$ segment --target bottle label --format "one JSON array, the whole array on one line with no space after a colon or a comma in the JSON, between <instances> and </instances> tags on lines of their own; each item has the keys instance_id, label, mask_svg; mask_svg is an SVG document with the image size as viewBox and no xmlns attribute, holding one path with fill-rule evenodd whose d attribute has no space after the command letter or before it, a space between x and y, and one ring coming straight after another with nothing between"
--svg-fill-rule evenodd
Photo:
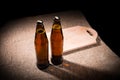
<instances>
[{"instance_id":1,"label":"bottle label","mask_svg":"<svg viewBox=\"0 0 120 80\"><path fill-rule=\"evenodd\" d=\"M61 29L61 26L57 24L54 24L52 27L52 29Z\"/></svg>"},{"instance_id":2,"label":"bottle label","mask_svg":"<svg viewBox=\"0 0 120 80\"><path fill-rule=\"evenodd\" d=\"M41 34L45 33L45 30L43 29L37 29L36 33L40 33Z\"/></svg>"}]
</instances>

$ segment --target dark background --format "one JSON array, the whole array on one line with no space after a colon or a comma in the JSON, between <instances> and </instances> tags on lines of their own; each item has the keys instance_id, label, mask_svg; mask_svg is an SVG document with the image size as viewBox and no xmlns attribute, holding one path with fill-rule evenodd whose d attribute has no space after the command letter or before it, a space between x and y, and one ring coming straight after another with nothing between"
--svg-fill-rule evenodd
<instances>
[{"instance_id":1,"label":"dark background","mask_svg":"<svg viewBox=\"0 0 120 80\"><path fill-rule=\"evenodd\" d=\"M119 37L119 32L120 34L119 27L119 9L118 2L117 2L114 0L113 1L111 0L107 1L103 0L95 0L97 1L89 0L71 0L73 1L67 0L27 0L13 0L15 1L9 0L1 0L0 3L0 27L3 27L6 23L6 22L22 17L40 14L45 14L57 12L71 10L78 10L82 12L85 16L88 21L93 28L96 29L96 30L105 43L119 56L120 56Z\"/></svg>"}]
</instances>

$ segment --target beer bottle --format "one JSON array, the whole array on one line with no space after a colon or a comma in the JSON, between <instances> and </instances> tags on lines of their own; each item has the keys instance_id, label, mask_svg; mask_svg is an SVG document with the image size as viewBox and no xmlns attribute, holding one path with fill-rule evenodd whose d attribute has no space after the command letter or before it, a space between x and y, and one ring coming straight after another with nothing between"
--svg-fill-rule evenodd
<instances>
[{"instance_id":1,"label":"beer bottle","mask_svg":"<svg viewBox=\"0 0 120 80\"><path fill-rule=\"evenodd\" d=\"M34 41L36 54L37 62L37 67L40 69L44 69L48 67L49 66L49 62L48 55L49 57L48 52L49 47L48 49L49 46L48 45L48 40L45 29L43 23L43 21L42 20L38 20L37 23L36 27L35 40Z\"/></svg>"},{"instance_id":2,"label":"beer bottle","mask_svg":"<svg viewBox=\"0 0 120 80\"><path fill-rule=\"evenodd\" d=\"M63 35L61 23L60 18L61 17L55 16L53 20L53 23L50 37L51 43L51 55L52 53L51 61L54 65L58 65L62 63L63 61L62 52L63 54L63 40L64 36Z\"/></svg>"}]
</instances>

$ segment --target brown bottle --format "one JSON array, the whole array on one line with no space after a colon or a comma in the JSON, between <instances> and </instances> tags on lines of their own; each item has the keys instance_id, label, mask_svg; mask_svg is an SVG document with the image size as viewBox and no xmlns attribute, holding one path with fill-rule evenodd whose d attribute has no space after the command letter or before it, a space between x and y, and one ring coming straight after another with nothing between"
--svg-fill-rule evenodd
<instances>
[{"instance_id":1,"label":"brown bottle","mask_svg":"<svg viewBox=\"0 0 120 80\"><path fill-rule=\"evenodd\" d=\"M62 52L63 54L63 38L64 40L62 29L60 18L57 16L55 16L53 22L51 33L50 39L51 41L51 50L52 56L51 61L54 65L58 65L62 63L63 61Z\"/></svg>"},{"instance_id":2,"label":"brown bottle","mask_svg":"<svg viewBox=\"0 0 120 80\"><path fill-rule=\"evenodd\" d=\"M39 20L38 19L36 27L35 40L34 41L36 54L37 62L37 67L40 69L44 69L48 67L49 66L49 62L48 57L49 56L48 53L48 48L49 50L48 45L48 40L45 29L43 23L43 21Z\"/></svg>"}]
</instances>

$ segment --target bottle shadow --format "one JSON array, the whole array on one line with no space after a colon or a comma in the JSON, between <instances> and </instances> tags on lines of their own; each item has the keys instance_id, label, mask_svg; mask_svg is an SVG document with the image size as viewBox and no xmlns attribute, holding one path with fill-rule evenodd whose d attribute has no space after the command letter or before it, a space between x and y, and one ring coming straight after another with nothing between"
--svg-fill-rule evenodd
<instances>
[{"instance_id":1,"label":"bottle shadow","mask_svg":"<svg viewBox=\"0 0 120 80\"><path fill-rule=\"evenodd\" d=\"M56 65L50 64L50 65L49 67L43 70L45 72L55 77L56 77L61 80L120 80L120 74L117 73L120 73L120 72L113 73L110 71L101 70L88 67L86 67L86 66L74 63L67 60L63 59L63 63L60 65L54 66ZM96 41L97 41L97 43L92 45L87 46L82 48L78 48L64 53L63 56L66 55L79 51L94 47L101 45L101 41L99 37L98 37ZM117 66L116 64L115 66Z\"/></svg>"},{"instance_id":2,"label":"bottle shadow","mask_svg":"<svg viewBox=\"0 0 120 80\"><path fill-rule=\"evenodd\" d=\"M83 80L79 78L81 77L79 77L70 71L64 68L63 65L53 66L55 65L50 65L47 69L43 70L45 72L55 77L56 77L61 80Z\"/></svg>"},{"instance_id":3,"label":"bottle shadow","mask_svg":"<svg viewBox=\"0 0 120 80\"><path fill-rule=\"evenodd\" d=\"M62 64L57 66L50 64L50 65L47 69L43 70L45 72L56 77L61 80L120 80L120 73L119 75L116 71L116 74L115 74L110 71L105 70L107 71L101 71L101 70L88 67L87 67L83 65L77 64L64 59ZM96 41L97 41L96 44L93 44L85 47L79 48L72 50L71 50L62 54L64 55L62 56L66 55L79 51L87 49L101 45L101 41L99 36ZM116 64L115 66L117 66Z\"/></svg>"},{"instance_id":4,"label":"bottle shadow","mask_svg":"<svg viewBox=\"0 0 120 80\"><path fill-rule=\"evenodd\" d=\"M69 61L64 59L63 63L60 65L56 66L51 64L47 69L43 70L45 72L55 77L56 77L61 80L120 80L120 74L114 74L110 72L106 71L102 71L94 69L80 65L79 65L75 63L73 63Z\"/></svg>"}]
</instances>

